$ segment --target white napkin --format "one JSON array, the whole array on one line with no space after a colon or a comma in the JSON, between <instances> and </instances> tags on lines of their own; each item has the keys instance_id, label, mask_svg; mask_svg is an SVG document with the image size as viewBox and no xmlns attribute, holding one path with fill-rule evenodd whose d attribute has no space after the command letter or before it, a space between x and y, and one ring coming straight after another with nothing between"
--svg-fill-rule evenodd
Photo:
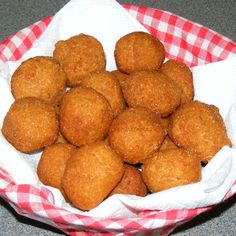
<instances>
[{"instance_id":1,"label":"white napkin","mask_svg":"<svg viewBox=\"0 0 236 236\"><path fill-rule=\"evenodd\" d=\"M42 36L24 56L19 62L9 62L1 66L0 79L0 94L2 94L0 101L0 106L2 110L0 117L0 128L2 125L3 119L13 100L10 92L9 81L14 71L22 61L30 57L38 55L51 55L56 41L60 39L65 39L75 34L84 33L92 35L99 39L104 47L107 58L107 70L112 70L116 68L113 54L115 43L121 36L133 31L147 31L133 18L114 0L72 0L56 14L49 26ZM52 192L54 196L54 204L59 207L63 207L69 211L99 217L128 217L136 216L136 212L145 209L177 209L202 207L218 203L222 200L232 184L236 179L236 150L225 146L209 163L202 171L203 177L199 183L174 188L147 196L143 198L129 195L114 195L103 202L97 207L88 212L83 212L65 203L63 198L59 191L53 188L49 188ZM195 67L193 71L196 99L219 106L223 115L227 113L231 105L235 102L236 96L227 97L229 93L232 95L236 89L236 72L234 68L229 67L229 62L219 62L216 67L222 66L222 70L227 67L228 72L227 77L216 79L214 72L216 68L210 65L200 67ZM35 171L40 154L28 155L22 154L18 152L0 135L0 165L11 174L16 183L29 183L38 186L42 186L37 177ZM236 108L233 109L228 117L227 122L228 131L231 137L236 137ZM0 179L0 188L2 188L7 184ZM223 102L218 99L220 91ZM213 72L214 80L209 76ZM223 90L223 85L227 87L227 91Z\"/></svg>"}]
</instances>

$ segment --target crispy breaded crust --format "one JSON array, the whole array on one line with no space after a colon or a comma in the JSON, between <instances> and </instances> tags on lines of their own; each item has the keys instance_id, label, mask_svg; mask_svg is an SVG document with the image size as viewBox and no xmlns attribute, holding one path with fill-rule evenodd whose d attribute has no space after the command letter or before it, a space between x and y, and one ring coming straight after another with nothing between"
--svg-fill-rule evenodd
<instances>
[{"instance_id":1,"label":"crispy breaded crust","mask_svg":"<svg viewBox=\"0 0 236 236\"><path fill-rule=\"evenodd\" d=\"M142 162L145 159L158 150L164 138L165 133L156 115L151 111L147 109L139 107L134 108L129 108L124 111L113 121L109 131L109 143L120 156L127 162L133 164Z\"/></svg>"},{"instance_id":2,"label":"crispy breaded crust","mask_svg":"<svg viewBox=\"0 0 236 236\"><path fill-rule=\"evenodd\" d=\"M124 174L121 180L118 185L114 188L110 194L110 196L116 194L129 194L133 195L142 196L142 197L146 196L148 192L147 188L142 179L142 178L141 174L139 170L133 166L126 164L124 165L125 169Z\"/></svg>"},{"instance_id":3,"label":"crispy breaded crust","mask_svg":"<svg viewBox=\"0 0 236 236\"><path fill-rule=\"evenodd\" d=\"M130 73L135 71L146 70L156 70L160 67L164 60L165 56L165 50L163 45L158 39L151 35L147 33L143 32L133 32L124 36L117 41L115 48L115 53L114 51L117 66L120 71L126 73Z\"/></svg>"},{"instance_id":4,"label":"crispy breaded crust","mask_svg":"<svg viewBox=\"0 0 236 236\"><path fill-rule=\"evenodd\" d=\"M104 142L100 141L80 148L76 151L72 157L68 160L65 171L64 176L62 180L62 185L65 192L68 198L73 205L83 210L89 210L97 206L108 196L111 191L118 183L121 179L123 175L124 171L124 165L122 159Z\"/></svg>"},{"instance_id":5,"label":"crispy breaded crust","mask_svg":"<svg viewBox=\"0 0 236 236\"><path fill-rule=\"evenodd\" d=\"M55 48L53 53L53 57L57 59L62 66L67 75L68 80L67 81L68 86L74 86L78 85L82 81L83 77L87 75L88 73L97 71L101 71L105 70L106 62L105 54L102 46L100 42L94 37L89 35L84 34L80 34L70 38L66 40L61 40L56 43Z\"/></svg>"},{"instance_id":6,"label":"crispy breaded crust","mask_svg":"<svg viewBox=\"0 0 236 236\"><path fill-rule=\"evenodd\" d=\"M10 108L5 118L3 123L2 132L6 139L18 150L27 153L31 153L51 144L56 140L58 132L58 122L55 110L53 106L40 99L31 97L26 97L15 101Z\"/></svg>"},{"instance_id":7,"label":"crispy breaded crust","mask_svg":"<svg viewBox=\"0 0 236 236\"><path fill-rule=\"evenodd\" d=\"M139 71L141 72L136 72L130 75L128 80L126 81L122 87L122 90L127 103L131 107L140 106L148 108L154 112L164 117L170 114L175 111L175 109L179 106L181 97L181 92L179 88L174 81L170 79L165 75L158 72L152 71Z\"/></svg>"},{"instance_id":8,"label":"crispy breaded crust","mask_svg":"<svg viewBox=\"0 0 236 236\"><path fill-rule=\"evenodd\" d=\"M172 140L180 147L182 147L199 155L202 162L207 162L225 145L231 146L231 142L227 136L226 129L222 118L217 107L210 105L197 101L193 101L179 108L171 117L169 128L169 134Z\"/></svg>"},{"instance_id":9,"label":"crispy breaded crust","mask_svg":"<svg viewBox=\"0 0 236 236\"><path fill-rule=\"evenodd\" d=\"M102 71L104 72L95 72L91 73L85 77L84 78L82 82L82 86L89 87L94 89L98 92L102 94L108 101L110 104L113 111L114 117L118 115L125 107L125 103L119 82L117 81L112 73L107 71Z\"/></svg>"},{"instance_id":10,"label":"crispy breaded crust","mask_svg":"<svg viewBox=\"0 0 236 236\"><path fill-rule=\"evenodd\" d=\"M193 100L194 92L193 81L192 74L191 70L187 67L187 65L181 62L174 60L170 60L166 62L161 66L160 72L166 75L175 81L177 85L181 88L182 91L181 102L182 105L187 103Z\"/></svg>"},{"instance_id":11,"label":"crispy breaded crust","mask_svg":"<svg viewBox=\"0 0 236 236\"><path fill-rule=\"evenodd\" d=\"M40 180L43 184L51 186L59 189L63 194L64 196L64 191L61 186L61 182L64 172L67 161L72 155L76 150L76 147L72 145L68 144L64 144L60 143L61 144L53 144L45 148L42 154L38 164L37 171L38 176Z\"/></svg>"},{"instance_id":12,"label":"crispy breaded crust","mask_svg":"<svg viewBox=\"0 0 236 236\"><path fill-rule=\"evenodd\" d=\"M170 150L160 151L150 158L146 160L142 166L142 172L143 179L148 188L152 192L157 192L178 186L193 183L200 181L201 177L201 166L199 158L193 153L188 152L183 149L168 149Z\"/></svg>"},{"instance_id":13,"label":"crispy breaded crust","mask_svg":"<svg viewBox=\"0 0 236 236\"><path fill-rule=\"evenodd\" d=\"M13 95L15 99L26 97L36 97L46 101L52 104L57 104L65 92L66 88L66 75L62 68L56 60L51 57L41 56L36 56L25 61L20 65L14 73L12 77L11 84L11 90Z\"/></svg>"},{"instance_id":14,"label":"crispy breaded crust","mask_svg":"<svg viewBox=\"0 0 236 236\"><path fill-rule=\"evenodd\" d=\"M76 146L79 146L91 143L97 141L102 140L106 135L113 118L113 114L110 105L103 95L90 88L78 87L67 92L63 97L60 108L59 120L60 122L60 130L63 135L69 142Z\"/></svg>"}]
</instances>

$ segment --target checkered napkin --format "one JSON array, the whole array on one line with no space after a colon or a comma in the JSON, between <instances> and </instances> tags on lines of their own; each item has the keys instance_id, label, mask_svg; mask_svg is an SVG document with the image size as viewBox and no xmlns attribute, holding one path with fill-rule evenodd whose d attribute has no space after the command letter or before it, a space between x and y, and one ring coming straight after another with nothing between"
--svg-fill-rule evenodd
<instances>
[{"instance_id":1,"label":"checkered napkin","mask_svg":"<svg viewBox=\"0 0 236 236\"><path fill-rule=\"evenodd\" d=\"M194 188L196 192L206 187L211 194L205 195L210 199L205 199L204 203L195 198L195 194L188 196L189 190L188 186L180 187L180 191L169 189L169 196L176 196L167 200L165 191L147 196L147 204L142 208L143 198L121 196L120 200L134 212L130 216L128 211L124 214L119 214L115 217L105 217L110 214L108 208L103 217L99 217L100 212L95 210L91 213L82 213L66 204L57 190L41 185L35 173L31 170L38 164L32 161L33 157L23 156L11 158L12 147L8 145L0 134L2 141L0 153L0 195L20 214L54 226L71 235L85 235L106 233L111 235L120 233L125 234L145 233L166 235L179 225L208 210L215 204L232 196L236 191L236 184L234 176L235 161L231 158L235 155L235 150L225 147L216 155L203 171L203 180L199 186ZM122 16L121 23L127 25L129 21L134 30L147 30L163 42L167 51L167 58L173 58L184 62L195 69L197 75L201 73L199 65L220 61L227 58L231 60L236 54L236 45L228 39L204 27L168 12L125 4L124 8L146 28L141 26L115 2L110 0L100 0L95 12L104 10L101 3L107 3L106 7L110 4L116 7L116 11ZM16 60L23 60L31 56L40 54L50 55L53 44L57 38L51 38L47 33L56 17L49 17L27 28L20 31L0 44L0 67L2 76L9 74L19 65L20 61L15 63ZM0 87L2 88L5 105L0 109L4 110L0 115L1 121L13 100L9 92L9 82L8 78L0 80ZM86 25L83 21L84 28L81 32L91 34L98 38L105 46L105 51L113 50L115 38L129 32L130 27L119 34L114 35L108 47L105 42L106 38L101 37L100 32L88 32ZM233 131L235 118L231 116L226 116L225 120L229 120L228 124L232 126L229 130ZM114 204L117 200L116 195L101 204ZM50 39L51 44L43 45L38 38ZM107 69L113 69L114 62L112 57L108 58L109 64ZM184 205L175 205L179 200L183 201L183 196L187 196L184 200ZM68 28L67 34L60 35L66 39L70 33ZM86 7L85 1L80 0L81 6ZM222 161L222 152L226 161ZM159 198L161 205L157 208ZM194 201L198 202L193 209ZM235 115L234 108L231 113ZM226 178L231 180L223 182ZM76 1L69 2L73 5ZM9 64L6 70L5 64ZM118 29L114 26L114 31Z\"/></svg>"}]
</instances>

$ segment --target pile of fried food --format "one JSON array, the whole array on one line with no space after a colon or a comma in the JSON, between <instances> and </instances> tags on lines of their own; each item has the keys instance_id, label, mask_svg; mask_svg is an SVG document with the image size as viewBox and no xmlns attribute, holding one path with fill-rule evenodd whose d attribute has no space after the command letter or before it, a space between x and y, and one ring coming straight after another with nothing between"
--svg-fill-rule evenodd
<instances>
[{"instance_id":1,"label":"pile of fried food","mask_svg":"<svg viewBox=\"0 0 236 236\"><path fill-rule=\"evenodd\" d=\"M15 100L5 117L2 132L6 139L18 150L25 153L33 153L44 148L38 166L37 173L42 183L59 189L67 201L82 210L89 210L97 206L105 199L114 194L130 194L141 196L178 186L198 182L201 178L201 163L205 164L225 145L231 146L223 120L215 106L193 100L194 90L191 70L183 63L172 59L165 62L165 50L163 44L157 39L149 34L142 32L132 32L122 37L116 42L114 54L118 70L109 72L105 71L106 59L103 47L97 39L89 35L81 34L57 42L52 57L38 56L24 61L13 74L11 82L11 90Z\"/></svg>"}]
</instances>

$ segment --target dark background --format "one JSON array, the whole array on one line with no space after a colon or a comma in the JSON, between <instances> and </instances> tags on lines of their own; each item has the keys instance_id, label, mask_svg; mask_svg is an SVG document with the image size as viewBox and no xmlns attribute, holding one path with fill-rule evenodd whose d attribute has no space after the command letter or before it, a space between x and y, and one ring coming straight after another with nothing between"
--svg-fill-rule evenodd
<instances>
[{"instance_id":1,"label":"dark background","mask_svg":"<svg viewBox=\"0 0 236 236\"><path fill-rule=\"evenodd\" d=\"M236 41L236 0L166 0L117 0L122 4L127 3L137 5L142 5L158 9L162 9L176 14L203 25L214 30L235 41ZM47 16L53 15L64 5L69 1L65 0L4 0L0 0L0 41L1 41L23 28ZM209 235L236 235L236 197L232 197L229 201L219 205L212 210L197 217L193 220L177 229L173 234L178 236L189 235L196 235L200 236ZM60 232L46 225L16 214L12 208L0 198L0 236L26 236L30 235L45 236L51 236L58 235Z\"/></svg>"}]
</instances>

